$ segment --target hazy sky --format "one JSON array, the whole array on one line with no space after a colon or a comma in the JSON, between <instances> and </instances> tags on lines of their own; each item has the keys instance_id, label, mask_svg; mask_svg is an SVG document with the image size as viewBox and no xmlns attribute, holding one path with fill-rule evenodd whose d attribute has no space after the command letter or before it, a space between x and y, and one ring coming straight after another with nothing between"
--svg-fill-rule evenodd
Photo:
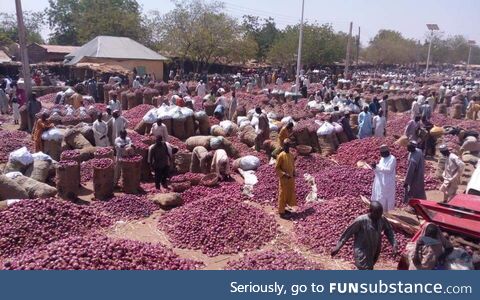
<instances>
[{"instance_id":1,"label":"hazy sky","mask_svg":"<svg viewBox=\"0 0 480 300\"><path fill-rule=\"evenodd\" d=\"M480 44L480 0L474 0L352 0L305 0L305 18L309 21L316 21L320 23L331 23L336 30L348 31L349 22L354 21L354 34L361 27L362 44L366 44L370 38L374 36L379 29L394 29L402 32L404 36L424 40L426 33L426 23L437 23L442 31L447 35L462 34ZM301 0L226 0L225 4L227 13L240 19L242 15L249 14L264 17L272 16L280 27L299 22L301 9ZM171 10L174 6L170 0L138 0L144 11L157 10L164 12ZM48 5L48 0L22 0L24 10L41 10ZM1 11L15 12L14 0L0 0ZM48 35L47 27L43 34Z\"/></svg>"}]
</instances>

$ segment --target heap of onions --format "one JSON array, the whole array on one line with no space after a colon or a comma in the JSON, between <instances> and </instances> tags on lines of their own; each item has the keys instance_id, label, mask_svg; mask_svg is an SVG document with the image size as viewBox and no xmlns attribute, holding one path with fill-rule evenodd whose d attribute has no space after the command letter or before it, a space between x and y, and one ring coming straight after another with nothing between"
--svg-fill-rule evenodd
<instances>
[{"instance_id":1,"label":"heap of onions","mask_svg":"<svg viewBox=\"0 0 480 300\"><path fill-rule=\"evenodd\" d=\"M189 203L201 200L204 198L209 197L215 196L234 201L240 200L243 197L241 193L242 186L235 182L223 182L218 185L214 187L208 187L201 185L194 186L182 193L182 198L185 203Z\"/></svg>"},{"instance_id":2,"label":"heap of onions","mask_svg":"<svg viewBox=\"0 0 480 300\"><path fill-rule=\"evenodd\" d=\"M137 124L142 121L143 118L147 112L151 110L151 109L155 107L153 105L145 104L141 104L123 112L122 113L123 116L129 121L128 128L130 129L134 129Z\"/></svg>"},{"instance_id":3,"label":"heap of onions","mask_svg":"<svg viewBox=\"0 0 480 300\"><path fill-rule=\"evenodd\" d=\"M152 202L148 200L145 196L123 195L121 196L117 196L107 201L98 201L93 203L92 206L95 210L108 216L112 218L112 221L117 221L121 220L126 221L133 220L137 220L145 218L149 216L156 210L158 210L158 206Z\"/></svg>"},{"instance_id":4,"label":"heap of onions","mask_svg":"<svg viewBox=\"0 0 480 300\"><path fill-rule=\"evenodd\" d=\"M170 241L176 247L199 250L209 256L216 256L222 254L227 254L256 249L264 245L275 237L277 232L277 225L273 217L258 209L234 199L214 196L193 202L172 210L161 217L159 227L167 233Z\"/></svg>"},{"instance_id":5,"label":"heap of onions","mask_svg":"<svg viewBox=\"0 0 480 300\"><path fill-rule=\"evenodd\" d=\"M50 244L34 248L10 260L4 262L3 269L12 270L186 270L197 269L203 265L201 262L180 258L170 250L161 245L121 239L117 240L98 234L90 234L92 235L68 237Z\"/></svg>"},{"instance_id":6,"label":"heap of onions","mask_svg":"<svg viewBox=\"0 0 480 300\"><path fill-rule=\"evenodd\" d=\"M30 201L22 201L13 205L6 210L0 212L0 242L1 256L8 257L19 253L27 249L50 243L71 236L84 234L93 230L111 225L110 221L87 206L80 206L67 202L54 199L39 199Z\"/></svg>"},{"instance_id":7,"label":"heap of onions","mask_svg":"<svg viewBox=\"0 0 480 300\"><path fill-rule=\"evenodd\" d=\"M320 270L324 269L321 264L309 261L304 256L299 253L288 251L279 252L277 251L268 250L268 251L247 254L239 260L229 261L224 269L231 270Z\"/></svg>"},{"instance_id":8,"label":"heap of onions","mask_svg":"<svg viewBox=\"0 0 480 300\"><path fill-rule=\"evenodd\" d=\"M295 233L299 242L315 252L324 254L328 254L335 246L346 228L359 216L368 212L367 206L358 199L350 197L337 198L332 201L327 201L312 205L304 208L304 213L295 224ZM383 235L382 242L382 251L380 257L389 260L395 260L392 247L389 244L387 238ZM353 260L353 239L350 239L342 249L336 257L348 260ZM398 244L398 249L404 249L409 239L399 232L394 234Z\"/></svg>"},{"instance_id":9,"label":"heap of onions","mask_svg":"<svg viewBox=\"0 0 480 300\"><path fill-rule=\"evenodd\" d=\"M27 133L22 131L9 131L0 129L0 140L2 141L0 144L0 163L4 163L8 161L9 156L10 152L14 151L22 147L26 146L28 150L33 151L33 144Z\"/></svg>"}]
</instances>

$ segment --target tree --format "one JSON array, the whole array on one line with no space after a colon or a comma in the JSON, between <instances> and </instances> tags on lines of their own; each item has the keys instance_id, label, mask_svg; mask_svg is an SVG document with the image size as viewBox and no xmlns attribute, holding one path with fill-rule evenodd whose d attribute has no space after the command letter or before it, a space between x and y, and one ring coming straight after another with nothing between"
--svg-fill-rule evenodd
<instances>
[{"instance_id":1,"label":"tree","mask_svg":"<svg viewBox=\"0 0 480 300\"><path fill-rule=\"evenodd\" d=\"M324 64L330 64L336 61L342 60L345 56L347 37L345 33L336 33L330 25L304 24L303 32L302 63L307 65ZM287 26L275 41L270 49L268 56L268 60L273 63L283 65L294 65L296 61L297 50L298 46L299 29L299 25Z\"/></svg>"},{"instance_id":2,"label":"tree","mask_svg":"<svg viewBox=\"0 0 480 300\"><path fill-rule=\"evenodd\" d=\"M377 65L386 64L404 64L416 62L419 58L419 53L418 44L413 40L404 38L400 32L389 30L380 30L374 38L369 42L369 46L364 50L364 55L367 60Z\"/></svg>"},{"instance_id":3,"label":"tree","mask_svg":"<svg viewBox=\"0 0 480 300\"><path fill-rule=\"evenodd\" d=\"M277 29L273 18L270 17L263 20L263 24L261 24L258 16L244 15L242 25L247 34L252 38L253 38L258 45L258 50L256 56L258 60L265 60L270 49L273 44L280 34L280 30Z\"/></svg>"},{"instance_id":4,"label":"tree","mask_svg":"<svg viewBox=\"0 0 480 300\"><path fill-rule=\"evenodd\" d=\"M152 33L152 38L157 44L157 48L168 54L179 57L183 63L187 58L194 61L196 72L216 62L226 63L238 60L244 61L255 56L257 49L256 42L245 34L242 28L235 19L222 12L223 4L219 2L206 3L198 0L175 2L175 9L162 16L157 12L150 13L149 26L156 28Z\"/></svg>"},{"instance_id":5,"label":"tree","mask_svg":"<svg viewBox=\"0 0 480 300\"><path fill-rule=\"evenodd\" d=\"M18 28L16 15L2 12L0 15L0 46L7 46L15 42L18 42ZM24 11L24 22L27 34L27 42L30 43L36 42L37 43L44 43L40 33L44 23L43 19L44 19L43 13L38 12Z\"/></svg>"},{"instance_id":6,"label":"tree","mask_svg":"<svg viewBox=\"0 0 480 300\"><path fill-rule=\"evenodd\" d=\"M148 36L142 24L142 18L140 6L136 0L82 0L78 1L70 0L49 0L49 7L46 11L50 26L53 32L50 39L51 43L61 44L80 45L99 35L108 35L129 37L141 42L148 41Z\"/></svg>"}]
</instances>

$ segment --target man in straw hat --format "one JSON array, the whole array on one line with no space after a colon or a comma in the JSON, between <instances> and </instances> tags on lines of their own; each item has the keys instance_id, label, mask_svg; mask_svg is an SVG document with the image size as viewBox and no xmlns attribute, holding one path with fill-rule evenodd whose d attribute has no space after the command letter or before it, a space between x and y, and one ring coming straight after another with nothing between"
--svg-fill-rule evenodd
<instances>
[{"instance_id":1,"label":"man in straw hat","mask_svg":"<svg viewBox=\"0 0 480 300\"><path fill-rule=\"evenodd\" d=\"M287 204L292 207L297 205L295 191L295 172L294 159L293 155L289 152L291 140L286 138L283 143L283 150L277 157L276 168L276 173L279 178L278 211L281 218L287 219L291 216L291 212L285 210Z\"/></svg>"},{"instance_id":2,"label":"man in straw hat","mask_svg":"<svg viewBox=\"0 0 480 300\"><path fill-rule=\"evenodd\" d=\"M379 150L381 158L378 164L372 164L372 169L373 167L375 173L375 177L372 190L372 195L371 200L380 202L382 204L384 213L394 209L395 203L395 194L396 186L395 182L396 164L396 158L391 154L387 145L382 145Z\"/></svg>"},{"instance_id":3,"label":"man in straw hat","mask_svg":"<svg viewBox=\"0 0 480 300\"><path fill-rule=\"evenodd\" d=\"M408 165L407 172L404 184L405 192L405 202L412 198L422 199L426 199L426 196L424 184L424 173L425 169L423 153L422 150L418 149L418 144L414 141L410 141L406 149L410 152L408 160Z\"/></svg>"},{"instance_id":4,"label":"man in straw hat","mask_svg":"<svg viewBox=\"0 0 480 300\"><path fill-rule=\"evenodd\" d=\"M448 201L457 193L458 187L460 183L462 174L465 168L465 163L455 154L450 152L449 148L443 143L439 148L440 153L446 158L445 164L445 168L442 176L444 180L439 190L444 193L444 202Z\"/></svg>"}]
</instances>

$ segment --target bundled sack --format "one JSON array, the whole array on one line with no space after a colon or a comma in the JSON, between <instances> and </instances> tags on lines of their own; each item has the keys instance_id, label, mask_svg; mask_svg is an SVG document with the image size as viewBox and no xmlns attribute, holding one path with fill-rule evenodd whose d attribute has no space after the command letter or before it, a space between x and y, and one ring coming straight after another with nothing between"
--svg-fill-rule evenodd
<instances>
[{"instance_id":1,"label":"bundled sack","mask_svg":"<svg viewBox=\"0 0 480 300\"><path fill-rule=\"evenodd\" d=\"M54 197L57 193L57 189L49 185L38 181L26 176L20 174L16 174L16 176L13 176L12 179L14 181L18 184L23 188L24 188L28 195L28 198L34 199L39 198L45 198Z\"/></svg>"},{"instance_id":2,"label":"bundled sack","mask_svg":"<svg viewBox=\"0 0 480 300\"><path fill-rule=\"evenodd\" d=\"M33 154L34 160L32 167L28 169L25 175L37 181L44 183L46 182L49 176L51 169L53 161L51 157L47 155L42 152L38 152Z\"/></svg>"},{"instance_id":3,"label":"bundled sack","mask_svg":"<svg viewBox=\"0 0 480 300\"><path fill-rule=\"evenodd\" d=\"M80 132L91 145L95 145L95 141L93 129L92 125L85 123L82 122L75 126L75 128L79 130Z\"/></svg>"},{"instance_id":4,"label":"bundled sack","mask_svg":"<svg viewBox=\"0 0 480 300\"><path fill-rule=\"evenodd\" d=\"M42 133L42 140L45 141L59 141L61 142L64 137L65 133L65 129L53 128L50 129Z\"/></svg>"},{"instance_id":5,"label":"bundled sack","mask_svg":"<svg viewBox=\"0 0 480 300\"><path fill-rule=\"evenodd\" d=\"M240 141L250 147L253 147L255 144L255 140L257 135L254 130L249 130L248 126L241 131L240 136Z\"/></svg>"},{"instance_id":6,"label":"bundled sack","mask_svg":"<svg viewBox=\"0 0 480 300\"><path fill-rule=\"evenodd\" d=\"M15 172L25 173L30 165L33 163L33 157L26 147L21 148L14 151L9 154L9 159L4 169L4 173Z\"/></svg>"},{"instance_id":7,"label":"bundled sack","mask_svg":"<svg viewBox=\"0 0 480 300\"><path fill-rule=\"evenodd\" d=\"M220 121L219 125L224 131L226 136L232 136L236 134L238 130L238 126L230 120Z\"/></svg>"},{"instance_id":8,"label":"bundled sack","mask_svg":"<svg viewBox=\"0 0 480 300\"><path fill-rule=\"evenodd\" d=\"M211 136L194 136L189 138L188 138L185 143L187 148L189 151L193 151L195 147L200 146L207 148L205 149L210 149L210 140L215 137Z\"/></svg>"},{"instance_id":9,"label":"bundled sack","mask_svg":"<svg viewBox=\"0 0 480 300\"><path fill-rule=\"evenodd\" d=\"M240 169L244 171L257 170L261 163L259 158L255 156L249 155L248 156L242 157L234 161L233 166L234 169Z\"/></svg>"},{"instance_id":10,"label":"bundled sack","mask_svg":"<svg viewBox=\"0 0 480 300\"><path fill-rule=\"evenodd\" d=\"M220 136L225 137L226 135L226 133L224 129L219 125L213 125L210 130L210 134L214 136Z\"/></svg>"},{"instance_id":11,"label":"bundled sack","mask_svg":"<svg viewBox=\"0 0 480 300\"><path fill-rule=\"evenodd\" d=\"M210 124L208 116L204 111L199 111L194 114L194 120L198 122L198 126L200 134L203 135L208 135L210 132Z\"/></svg>"},{"instance_id":12,"label":"bundled sack","mask_svg":"<svg viewBox=\"0 0 480 300\"><path fill-rule=\"evenodd\" d=\"M209 149L214 150L220 149L223 145L224 141L224 138L222 137L212 137L209 142Z\"/></svg>"},{"instance_id":13,"label":"bundled sack","mask_svg":"<svg viewBox=\"0 0 480 300\"><path fill-rule=\"evenodd\" d=\"M180 193L163 193L161 194L156 194L151 197L150 200L155 203L161 206L162 207L173 207L180 206L183 204L183 200Z\"/></svg>"},{"instance_id":14,"label":"bundled sack","mask_svg":"<svg viewBox=\"0 0 480 300\"><path fill-rule=\"evenodd\" d=\"M335 128L331 123L327 122L323 122L322 124L317 131L317 136L325 136L330 135L335 132Z\"/></svg>"},{"instance_id":15,"label":"bundled sack","mask_svg":"<svg viewBox=\"0 0 480 300\"><path fill-rule=\"evenodd\" d=\"M25 189L12 179L5 175L0 175L0 200L19 199L28 199L29 197L27 192Z\"/></svg>"},{"instance_id":16,"label":"bundled sack","mask_svg":"<svg viewBox=\"0 0 480 300\"><path fill-rule=\"evenodd\" d=\"M92 147L92 145L82 134L79 129L69 129L65 132L65 136L64 139L68 146L69 146L74 149L81 149L89 147Z\"/></svg>"},{"instance_id":17,"label":"bundled sack","mask_svg":"<svg viewBox=\"0 0 480 300\"><path fill-rule=\"evenodd\" d=\"M182 140L187 138L186 130L185 129L185 125L187 117L179 110L173 114L172 119L173 117L172 124L172 135Z\"/></svg>"}]
</instances>

